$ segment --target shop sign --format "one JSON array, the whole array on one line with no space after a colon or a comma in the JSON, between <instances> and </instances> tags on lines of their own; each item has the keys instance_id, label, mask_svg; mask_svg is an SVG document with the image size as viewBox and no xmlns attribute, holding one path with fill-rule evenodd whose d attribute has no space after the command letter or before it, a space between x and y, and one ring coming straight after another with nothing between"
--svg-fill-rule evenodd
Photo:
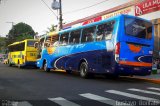
<instances>
[{"instance_id":1,"label":"shop sign","mask_svg":"<svg viewBox=\"0 0 160 106\"><path fill-rule=\"evenodd\" d=\"M135 16L138 16L153 12L160 10L160 0L144 0L143 2L139 3L136 5L135 6Z\"/></svg>"},{"instance_id":2,"label":"shop sign","mask_svg":"<svg viewBox=\"0 0 160 106\"><path fill-rule=\"evenodd\" d=\"M102 17L100 16L93 19L89 20L88 20L82 23L82 25L84 25L88 24L102 20Z\"/></svg>"},{"instance_id":3,"label":"shop sign","mask_svg":"<svg viewBox=\"0 0 160 106\"><path fill-rule=\"evenodd\" d=\"M108 14L102 16L102 19L105 19L116 16L121 14L125 14L134 15L134 11L133 7L129 7L122 9Z\"/></svg>"},{"instance_id":4,"label":"shop sign","mask_svg":"<svg viewBox=\"0 0 160 106\"><path fill-rule=\"evenodd\" d=\"M106 14L102 16L100 16L90 20L88 20L82 23L82 25L84 25L95 22L109 18L122 14L127 14L134 15L134 11L133 7L128 7L123 9L107 14Z\"/></svg>"}]
</instances>

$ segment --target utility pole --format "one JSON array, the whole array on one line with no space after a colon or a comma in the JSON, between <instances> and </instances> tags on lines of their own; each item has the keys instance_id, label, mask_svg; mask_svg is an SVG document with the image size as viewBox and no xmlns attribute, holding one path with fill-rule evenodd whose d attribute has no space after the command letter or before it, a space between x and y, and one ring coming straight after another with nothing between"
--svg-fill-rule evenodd
<instances>
[{"instance_id":1,"label":"utility pole","mask_svg":"<svg viewBox=\"0 0 160 106\"><path fill-rule=\"evenodd\" d=\"M59 10L59 30L62 30L63 29L63 25L62 12L62 1L60 0L59 1L58 3L56 0L53 0L52 7L53 10Z\"/></svg>"},{"instance_id":2,"label":"utility pole","mask_svg":"<svg viewBox=\"0 0 160 106\"><path fill-rule=\"evenodd\" d=\"M60 8L59 13L60 17L59 18L60 26L59 30L62 30L63 29L63 25L61 24L63 24L62 13L62 5L61 0L59 0Z\"/></svg>"},{"instance_id":3,"label":"utility pole","mask_svg":"<svg viewBox=\"0 0 160 106\"><path fill-rule=\"evenodd\" d=\"M11 36L9 34L8 37L11 37L13 39L14 33L14 22L5 22L8 23L12 24L12 27L13 31Z\"/></svg>"}]
</instances>

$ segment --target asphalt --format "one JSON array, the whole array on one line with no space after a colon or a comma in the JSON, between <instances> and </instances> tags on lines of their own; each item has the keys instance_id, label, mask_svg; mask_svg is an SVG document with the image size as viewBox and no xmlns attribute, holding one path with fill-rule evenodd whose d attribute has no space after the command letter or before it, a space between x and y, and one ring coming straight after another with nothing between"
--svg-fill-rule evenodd
<instances>
[{"instance_id":1,"label":"asphalt","mask_svg":"<svg viewBox=\"0 0 160 106\"><path fill-rule=\"evenodd\" d=\"M119 76L122 78L127 78L135 80L133 79L138 80L139 80L152 83L159 84L160 84L160 69L158 69L157 72L157 74L153 74L145 76ZM65 71L63 70L53 70L55 71L64 72L65 74Z\"/></svg>"},{"instance_id":2,"label":"asphalt","mask_svg":"<svg viewBox=\"0 0 160 106\"><path fill-rule=\"evenodd\" d=\"M157 72L157 74L153 74L145 76L131 76L133 77L127 76L119 76L122 78L127 78L131 79L135 80L133 79L138 80L139 80L152 83L159 84L160 84L160 69L158 69ZM55 70L57 71L66 72L63 70Z\"/></svg>"},{"instance_id":3,"label":"asphalt","mask_svg":"<svg viewBox=\"0 0 160 106\"><path fill-rule=\"evenodd\" d=\"M127 78L132 79L139 80L147 82L155 83L156 84L160 84L160 69L158 69L157 72L157 74L153 74L145 76L131 76L133 77L127 76L119 76L122 78ZM57 71L66 72L63 70L55 70Z\"/></svg>"}]
</instances>

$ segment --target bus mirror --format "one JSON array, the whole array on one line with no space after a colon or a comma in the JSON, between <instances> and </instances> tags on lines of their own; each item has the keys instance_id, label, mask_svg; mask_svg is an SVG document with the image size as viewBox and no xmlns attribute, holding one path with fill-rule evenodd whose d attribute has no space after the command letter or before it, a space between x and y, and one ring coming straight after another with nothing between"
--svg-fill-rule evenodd
<instances>
[{"instance_id":1,"label":"bus mirror","mask_svg":"<svg viewBox=\"0 0 160 106\"><path fill-rule=\"evenodd\" d=\"M38 48L38 42L35 42L34 45L35 48Z\"/></svg>"}]
</instances>

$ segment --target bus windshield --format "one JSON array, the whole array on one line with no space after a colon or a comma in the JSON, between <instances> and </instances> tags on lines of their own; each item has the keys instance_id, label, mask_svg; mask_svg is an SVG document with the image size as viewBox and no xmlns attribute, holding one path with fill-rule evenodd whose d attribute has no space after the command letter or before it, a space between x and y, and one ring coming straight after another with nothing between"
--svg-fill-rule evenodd
<instances>
[{"instance_id":1,"label":"bus windshield","mask_svg":"<svg viewBox=\"0 0 160 106\"><path fill-rule=\"evenodd\" d=\"M150 22L146 22L146 21L135 18L125 17L125 32L127 35L139 38L146 39L151 39L152 35L152 24Z\"/></svg>"},{"instance_id":2,"label":"bus windshield","mask_svg":"<svg viewBox=\"0 0 160 106\"><path fill-rule=\"evenodd\" d=\"M25 42L23 42L21 43L9 46L8 48L9 52L22 51L24 51L25 47Z\"/></svg>"},{"instance_id":3,"label":"bus windshield","mask_svg":"<svg viewBox=\"0 0 160 106\"><path fill-rule=\"evenodd\" d=\"M37 41L28 41L27 44L27 46L32 47L34 47L34 43Z\"/></svg>"}]
</instances>

